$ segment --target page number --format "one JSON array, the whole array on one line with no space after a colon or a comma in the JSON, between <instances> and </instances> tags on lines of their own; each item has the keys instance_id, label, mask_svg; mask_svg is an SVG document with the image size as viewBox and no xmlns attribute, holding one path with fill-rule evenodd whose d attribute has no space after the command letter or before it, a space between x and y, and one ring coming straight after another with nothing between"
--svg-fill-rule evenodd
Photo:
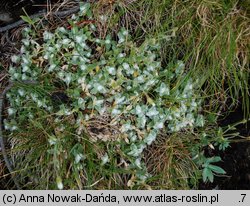
<instances>
[{"instance_id":1,"label":"page number","mask_svg":"<svg viewBox=\"0 0 250 206\"><path fill-rule=\"evenodd\" d=\"M241 194L242 200L241 198L241 202L244 202L244 200L246 196L246 194Z\"/></svg>"}]
</instances>

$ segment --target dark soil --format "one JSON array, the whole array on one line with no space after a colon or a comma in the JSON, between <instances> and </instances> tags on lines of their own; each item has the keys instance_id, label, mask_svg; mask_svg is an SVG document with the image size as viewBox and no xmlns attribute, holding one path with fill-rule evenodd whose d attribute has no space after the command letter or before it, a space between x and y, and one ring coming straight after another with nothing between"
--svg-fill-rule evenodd
<instances>
[{"instance_id":1,"label":"dark soil","mask_svg":"<svg viewBox=\"0 0 250 206\"><path fill-rule=\"evenodd\" d=\"M237 138L233 140L229 147L224 152L218 151L209 151L213 153L212 155L219 155L223 160L219 163L217 165L223 168L227 172L226 175L220 176L215 177L214 183L201 183L199 189L205 189L210 190L208 189L231 190L246 190L250 189L250 139L246 140ZM240 105L235 111L230 114L224 119L219 121L220 126L225 126L241 121L244 117L243 112ZM250 137L250 120L246 124L242 124L237 126L237 130L242 136L246 137Z\"/></svg>"}]
</instances>

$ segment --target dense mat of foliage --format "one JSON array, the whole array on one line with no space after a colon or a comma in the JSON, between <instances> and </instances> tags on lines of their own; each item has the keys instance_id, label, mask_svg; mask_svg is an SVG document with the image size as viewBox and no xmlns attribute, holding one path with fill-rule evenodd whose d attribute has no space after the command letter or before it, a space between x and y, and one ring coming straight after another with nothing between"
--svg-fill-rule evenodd
<instances>
[{"instance_id":1,"label":"dense mat of foliage","mask_svg":"<svg viewBox=\"0 0 250 206\"><path fill-rule=\"evenodd\" d=\"M86 153L85 140L95 145L97 141L111 142L117 151L109 151L105 149L101 151L92 151L99 157L96 161L96 167L101 167L110 161L109 152L118 157L115 161L119 164L122 155L127 167L136 171L136 175L139 180L144 181L148 175L144 164L141 160L143 150L155 140L160 133L172 133L204 126L204 117L199 113L200 103L194 90L195 84L192 80L184 71L184 65L181 61L163 68L159 56L160 44L154 39L148 39L138 47L130 39L129 32L122 28L117 36L118 40L113 40L109 34L104 40L95 37L96 26L91 24L79 29L76 23L87 17L91 19L92 15L88 3L81 8L80 16L72 16L71 29L60 27L52 33L47 31L43 32L43 40L40 44L35 31L28 28L24 29L24 38L20 56L13 56L12 60L15 66L10 68L11 80L19 83L17 88L12 90L7 96L10 103L8 110L9 118L5 122L5 129L11 132L10 137L22 143L16 145L17 150L23 146L25 152L15 156L15 161L21 169L29 155L36 156L38 163L42 157L50 161L48 167L54 168L44 176L44 180L53 178L60 182L57 187L61 188L61 178L66 188L71 187L67 182L67 176L69 172L79 181L84 167L88 171L87 159L91 158ZM25 173L32 177L30 170L36 175L40 172L41 167L32 164L29 165ZM21 83L28 80L36 81L36 85L29 86ZM38 152L33 146L38 143L43 149ZM38 135L38 140L32 135Z\"/></svg>"}]
</instances>

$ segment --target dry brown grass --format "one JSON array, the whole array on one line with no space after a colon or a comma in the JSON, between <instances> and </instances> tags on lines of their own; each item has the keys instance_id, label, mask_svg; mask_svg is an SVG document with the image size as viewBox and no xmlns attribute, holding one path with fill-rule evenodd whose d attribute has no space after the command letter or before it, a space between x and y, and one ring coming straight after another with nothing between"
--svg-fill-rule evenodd
<instances>
[{"instance_id":1,"label":"dry brown grass","mask_svg":"<svg viewBox=\"0 0 250 206\"><path fill-rule=\"evenodd\" d=\"M163 135L157 139L156 143L149 147L147 149L144 154L145 156L146 165L150 174L157 178L153 179L150 183L151 188L156 189L187 189L191 187L190 182L191 178L197 179L195 172L198 169L191 159L190 152L188 147L191 141L192 141L189 134L189 138L185 133L178 133L180 134L168 135Z\"/></svg>"}]
</instances>

